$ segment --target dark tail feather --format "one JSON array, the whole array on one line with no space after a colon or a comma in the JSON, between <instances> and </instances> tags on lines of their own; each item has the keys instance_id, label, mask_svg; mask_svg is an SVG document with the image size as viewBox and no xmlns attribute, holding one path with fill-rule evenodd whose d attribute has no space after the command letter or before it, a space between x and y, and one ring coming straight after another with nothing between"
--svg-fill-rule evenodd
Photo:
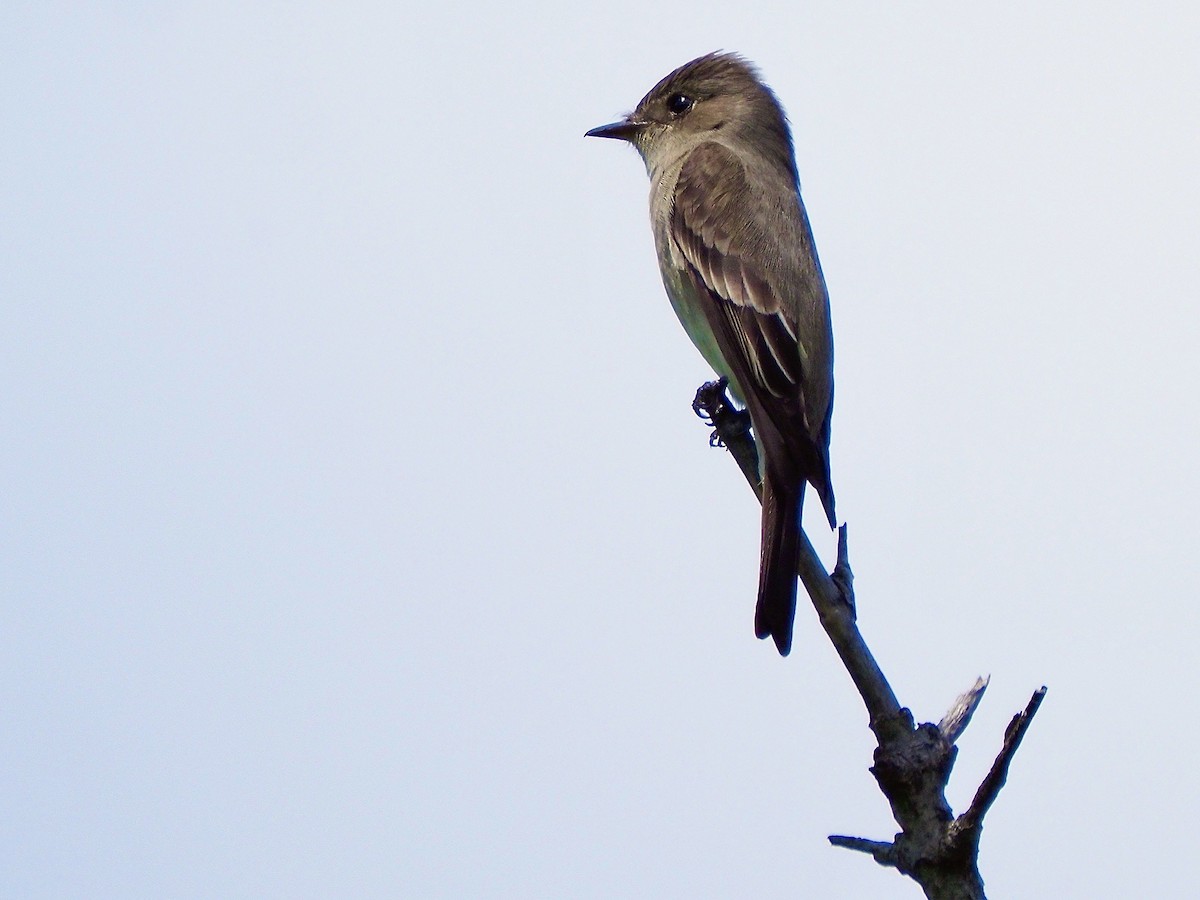
<instances>
[{"instance_id":1,"label":"dark tail feather","mask_svg":"<svg viewBox=\"0 0 1200 900\"><path fill-rule=\"evenodd\" d=\"M828 471L827 465L822 483L813 483L820 499L831 529L837 530L837 520L835 510L835 502L834 495Z\"/></svg>"},{"instance_id":2,"label":"dark tail feather","mask_svg":"<svg viewBox=\"0 0 1200 900\"><path fill-rule=\"evenodd\" d=\"M772 637L781 655L786 656L790 652L797 594L797 566L800 531L800 513L804 489L804 481L783 487L768 474L763 481L762 532L759 591L755 619L755 630L758 638Z\"/></svg>"}]
</instances>

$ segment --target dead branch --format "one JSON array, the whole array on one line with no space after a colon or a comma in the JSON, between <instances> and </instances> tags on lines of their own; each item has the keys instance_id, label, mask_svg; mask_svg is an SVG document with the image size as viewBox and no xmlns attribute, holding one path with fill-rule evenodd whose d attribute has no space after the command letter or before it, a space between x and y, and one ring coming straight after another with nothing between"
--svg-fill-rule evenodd
<instances>
[{"instance_id":1,"label":"dead branch","mask_svg":"<svg viewBox=\"0 0 1200 900\"><path fill-rule=\"evenodd\" d=\"M888 802L900 831L891 842L840 835L829 836L830 844L870 854L879 864L895 868L916 881L931 900L985 900L983 882L978 870L978 851L983 819L1003 787L1012 760L1047 690L1040 687L1024 710L1011 721L1000 752L966 812L956 819L944 797L957 752L956 742L966 728L989 683L982 677L956 700L939 724L916 724L910 710L901 706L858 629L852 571L848 561L847 527L839 528L838 560L832 574L827 571L803 532L797 570L821 623L862 698L877 745L871 770ZM748 425L748 416L729 401L724 380L705 384L697 393L693 407L715 430L710 443L728 447L752 489L761 500L756 446Z\"/></svg>"}]
</instances>

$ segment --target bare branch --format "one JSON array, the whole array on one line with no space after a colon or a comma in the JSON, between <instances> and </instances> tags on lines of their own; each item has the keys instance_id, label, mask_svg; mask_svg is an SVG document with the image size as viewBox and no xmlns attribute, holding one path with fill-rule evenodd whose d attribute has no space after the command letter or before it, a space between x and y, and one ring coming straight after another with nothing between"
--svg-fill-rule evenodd
<instances>
[{"instance_id":1,"label":"bare branch","mask_svg":"<svg viewBox=\"0 0 1200 900\"><path fill-rule=\"evenodd\" d=\"M822 626L859 691L870 717L870 727L879 736L880 730L898 726L904 729L911 728L911 719L901 707L894 693L866 644L856 624L855 602L852 584L853 580L847 557L847 526L843 524L839 530L839 561L835 571L836 580L827 573L806 534L802 532L798 567L800 577L818 614Z\"/></svg>"},{"instance_id":2,"label":"bare branch","mask_svg":"<svg viewBox=\"0 0 1200 900\"><path fill-rule=\"evenodd\" d=\"M863 700L877 744L871 769L902 830L891 843L838 835L830 836L830 844L870 854L879 864L893 867L914 879L932 900L984 900L983 883L977 868L980 822L1005 782L1010 763L1046 690L1041 687L1025 710L1008 727L1002 749L965 815L955 818L944 795L957 752L956 744L982 699L989 679L981 678L957 700L938 725L916 725L909 710L902 707L858 630L852 570L849 565L847 527L839 528L837 565L828 574L803 530L796 568L824 629ZM757 453L746 413L733 407L725 392L725 380L705 384L697 393L693 409L715 429L710 442L730 449L748 483L761 500Z\"/></svg>"},{"instance_id":3,"label":"bare branch","mask_svg":"<svg viewBox=\"0 0 1200 900\"><path fill-rule=\"evenodd\" d=\"M878 864L894 868L897 864L894 845L889 842L872 841L867 839L855 837L838 835L831 835L828 839L831 845L866 853L872 856Z\"/></svg>"},{"instance_id":4,"label":"bare branch","mask_svg":"<svg viewBox=\"0 0 1200 900\"><path fill-rule=\"evenodd\" d=\"M969 808L959 819L960 828L978 828L984 816L996 799L1001 789L1006 782L1009 766L1031 722L1047 692L1047 688L1043 685L1032 696L1024 711L1014 716L1006 730L1002 748L991 768L978 789Z\"/></svg>"},{"instance_id":5,"label":"bare branch","mask_svg":"<svg viewBox=\"0 0 1200 900\"><path fill-rule=\"evenodd\" d=\"M950 744L955 744L968 725L990 682L990 676L977 678L972 688L960 695L938 725L939 730Z\"/></svg>"}]
</instances>

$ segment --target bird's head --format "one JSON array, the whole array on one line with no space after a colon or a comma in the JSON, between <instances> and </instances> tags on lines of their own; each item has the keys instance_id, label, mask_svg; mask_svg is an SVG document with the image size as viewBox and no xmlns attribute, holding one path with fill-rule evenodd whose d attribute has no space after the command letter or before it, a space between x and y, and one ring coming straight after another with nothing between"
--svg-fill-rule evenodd
<instances>
[{"instance_id":1,"label":"bird's head","mask_svg":"<svg viewBox=\"0 0 1200 900\"><path fill-rule=\"evenodd\" d=\"M748 61L733 53L715 52L686 63L662 79L639 103L634 111L619 121L590 130L586 136L620 139L633 144L649 165L655 160L674 157L705 141L717 140L734 145L746 145L778 155L787 168L793 168L791 138L785 115L773 92L761 81L756 70Z\"/></svg>"}]
</instances>

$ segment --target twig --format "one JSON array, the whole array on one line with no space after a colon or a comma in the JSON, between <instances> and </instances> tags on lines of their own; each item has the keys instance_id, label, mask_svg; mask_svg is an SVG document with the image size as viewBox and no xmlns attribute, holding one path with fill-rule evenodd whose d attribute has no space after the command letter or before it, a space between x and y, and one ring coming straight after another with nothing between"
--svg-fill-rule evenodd
<instances>
[{"instance_id":1,"label":"twig","mask_svg":"<svg viewBox=\"0 0 1200 900\"><path fill-rule=\"evenodd\" d=\"M848 530L846 524L839 528L838 562L832 576L827 573L806 534L802 530L798 566L799 574L822 625L860 694L868 711L871 729L881 738L881 730L911 728L911 718L901 707L892 689L866 644L856 623L853 577L848 560Z\"/></svg>"},{"instance_id":2,"label":"twig","mask_svg":"<svg viewBox=\"0 0 1200 900\"><path fill-rule=\"evenodd\" d=\"M831 835L828 839L831 845L866 853L870 855L881 865L888 867L896 867L894 844L887 842L872 841L862 838L838 835Z\"/></svg>"},{"instance_id":3,"label":"twig","mask_svg":"<svg viewBox=\"0 0 1200 900\"><path fill-rule=\"evenodd\" d=\"M978 834L983 818L995 801L1001 789L1006 782L1009 766L1047 692L1047 688L1043 686L1034 692L1024 711L1015 715L1007 727L1002 747L987 774L980 785L967 811L956 820L951 840L956 843L966 840L978 841Z\"/></svg>"},{"instance_id":4,"label":"twig","mask_svg":"<svg viewBox=\"0 0 1200 900\"><path fill-rule=\"evenodd\" d=\"M938 728L949 743L953 744L957 742L958 738L966 729L990 682L990 676L977 678L975 683L970 689L959 696L946 714L939 723Z\"/></svg>"}]
</instances>

